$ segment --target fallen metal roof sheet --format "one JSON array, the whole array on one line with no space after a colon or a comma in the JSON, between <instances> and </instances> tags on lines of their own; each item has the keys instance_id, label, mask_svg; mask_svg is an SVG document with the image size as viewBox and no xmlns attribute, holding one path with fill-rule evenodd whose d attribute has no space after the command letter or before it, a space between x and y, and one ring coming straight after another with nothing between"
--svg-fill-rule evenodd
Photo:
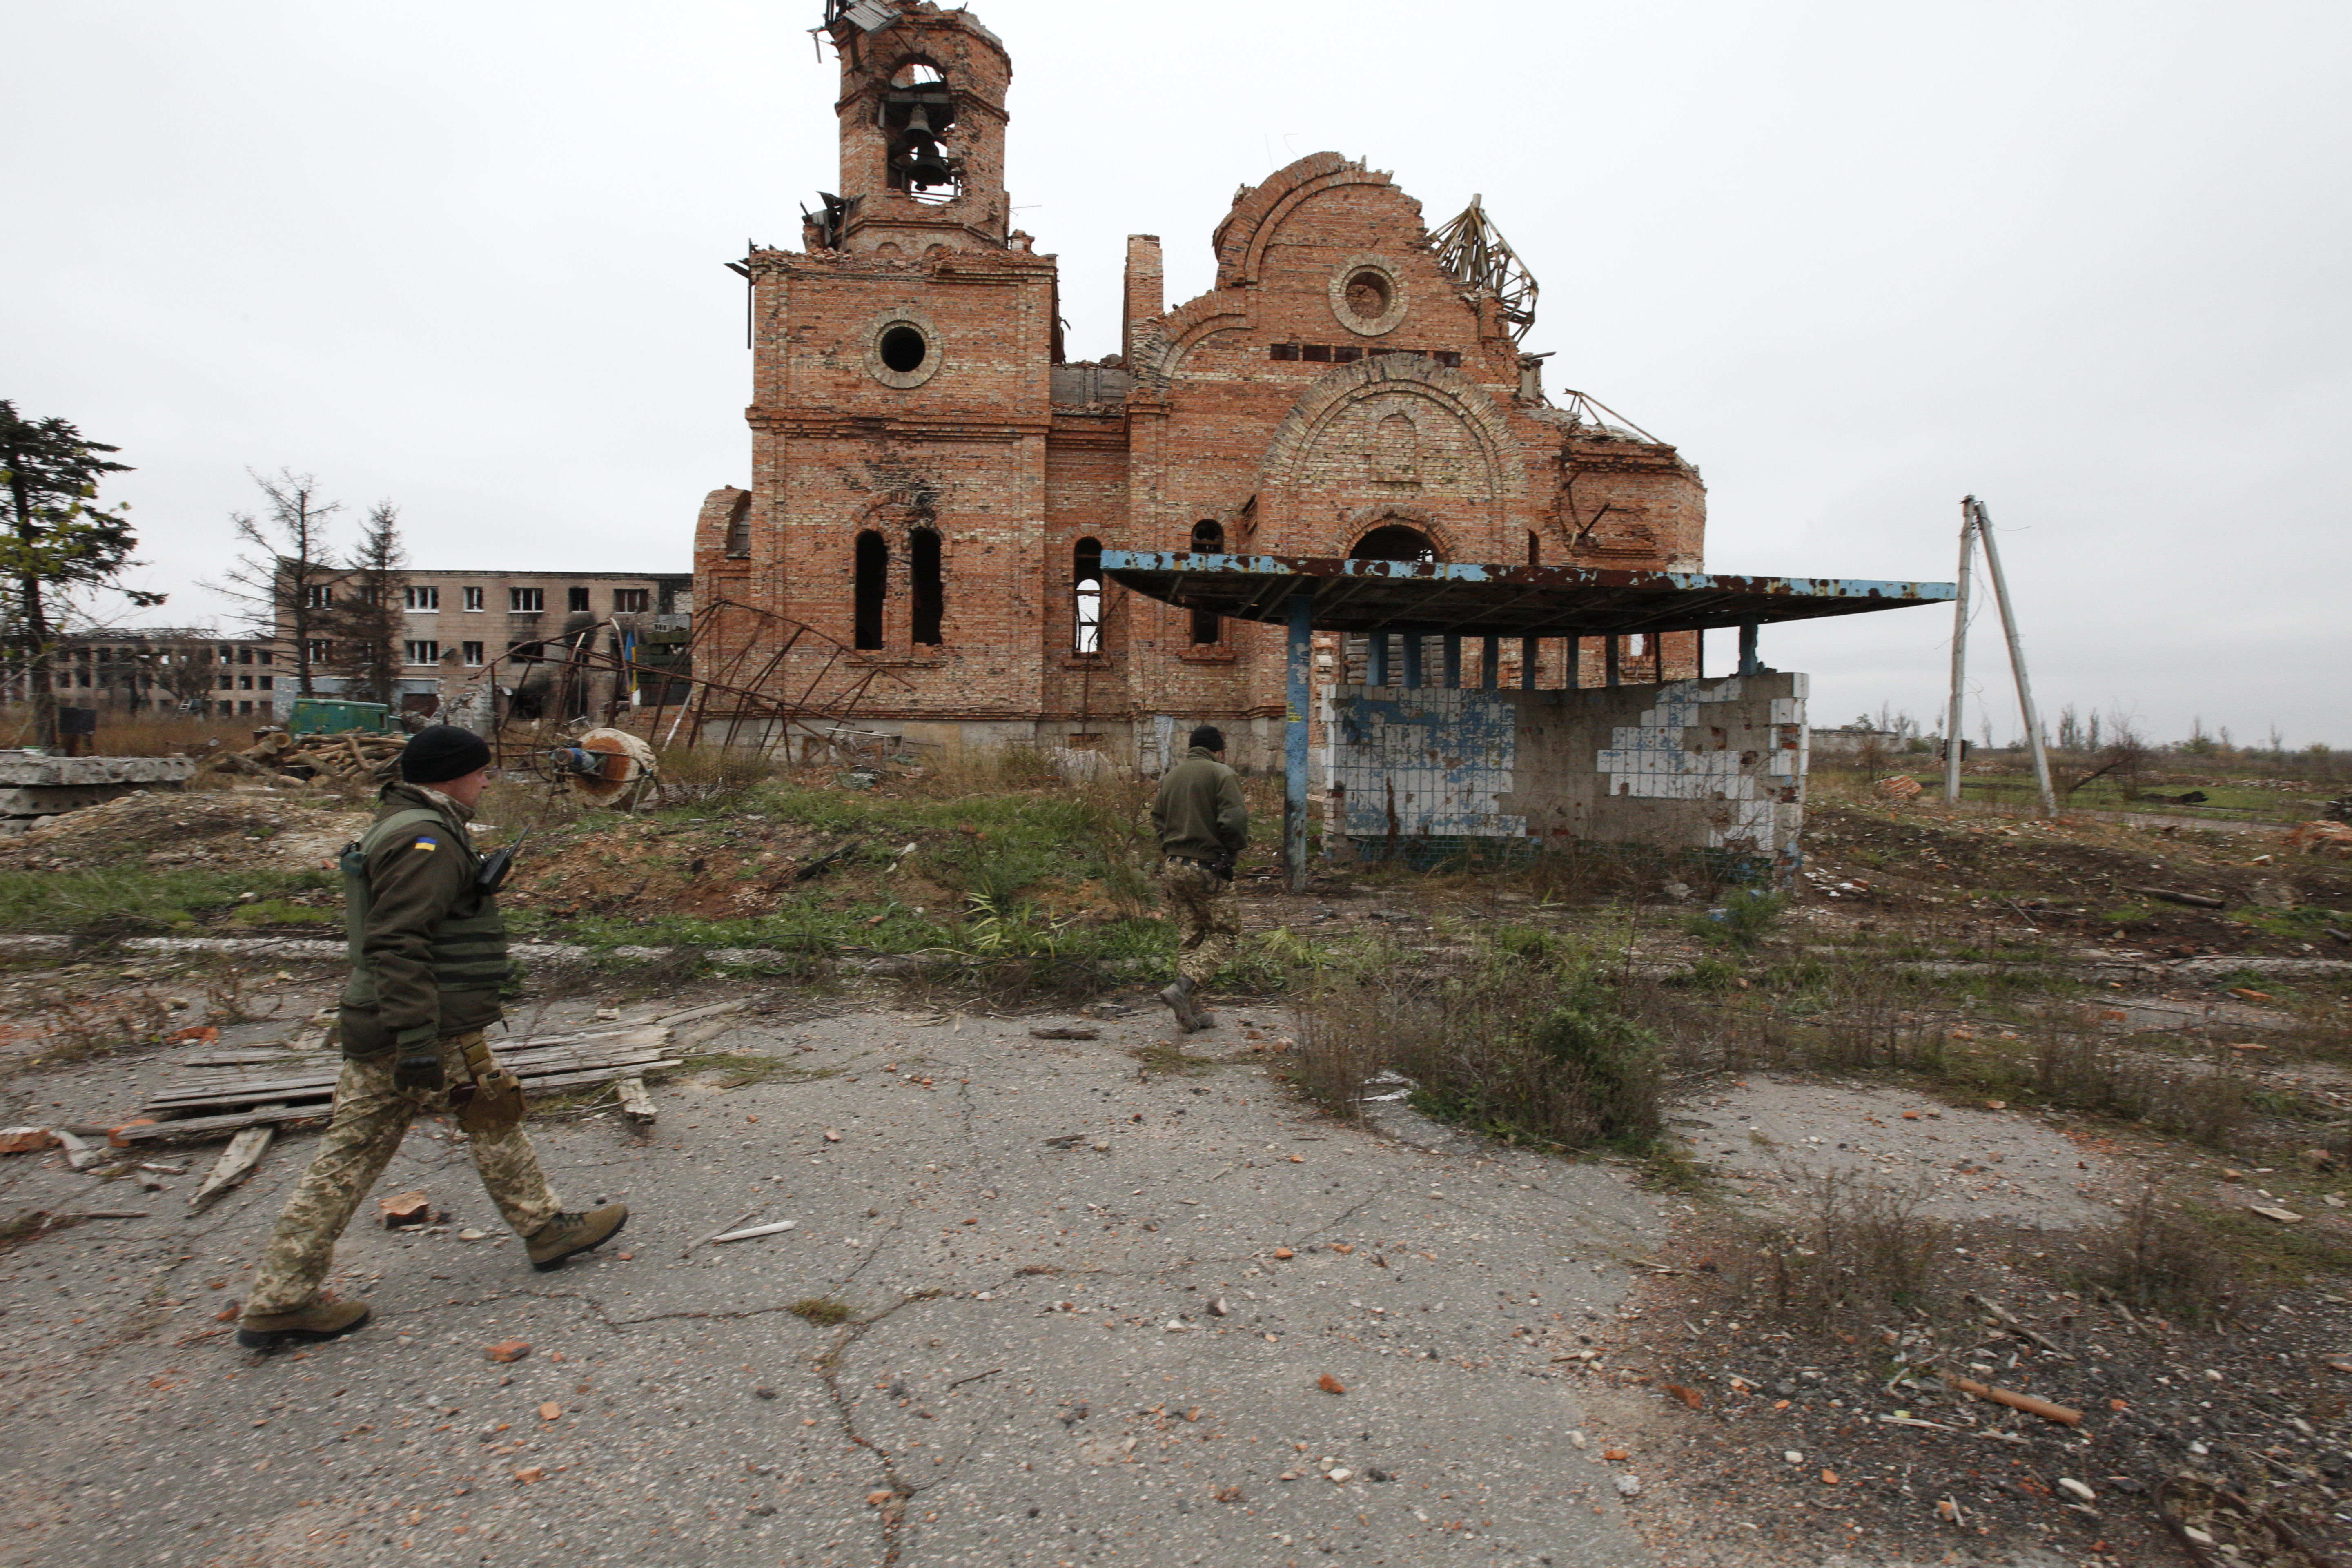
<instances>
[{"instance_id":1,"label":"fallen metal roof sheet","mask_svg":"<svg viewBox=\"0 0 2352 1568\"><path fill-rule=\"evenodd\" d=\"M1175 605L1241 619L1281 623L1293 595L1312 595L1315 630L1521 637L1598 636L1710 629L1871 612L1952 600L1952 584L1723 575L1696 573L1213 553L1105 551L1101 567L1110 578L1140 594Z\"/></svg>"}]
</instances>

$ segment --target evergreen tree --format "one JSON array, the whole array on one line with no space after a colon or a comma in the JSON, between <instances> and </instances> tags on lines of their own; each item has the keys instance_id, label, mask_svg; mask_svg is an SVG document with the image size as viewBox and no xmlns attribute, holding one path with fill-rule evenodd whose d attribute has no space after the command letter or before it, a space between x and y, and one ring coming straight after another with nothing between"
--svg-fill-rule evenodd
<instances>
[{"instance_id":1,"label":"evergreen tree","mask_svg":"<svg viewBox=\"0 0 2352 1568\"><path fill-rule=\"evenodd\" d=\"M57 706L52 672L58 634L73 613L77 595L95 589L120 593L137 607L163 604L164 595L125 587L117 579L131 566L136 542L123 503L109 508L95 501L101 475L131 470L102 456L121 448L85 438L74 425L61 418L26 419L8 400L0 400L0 595L5 595L5 636L32 700L36 744L52 748L57 742Z\"/></svg>"}]
</instances>

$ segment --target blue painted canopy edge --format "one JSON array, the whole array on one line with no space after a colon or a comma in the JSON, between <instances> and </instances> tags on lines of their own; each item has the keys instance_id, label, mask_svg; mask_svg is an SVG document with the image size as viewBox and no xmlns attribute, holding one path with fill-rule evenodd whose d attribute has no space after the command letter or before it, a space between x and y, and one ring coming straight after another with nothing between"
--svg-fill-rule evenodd
<instances>
[{"instance_id":1,"label":"blue painted canopy edge","mask_svg":"<svg viewBox=\"0 0 2352 1568\"><path fill-rule=\"evenodd\" d=\"M1281 622L1294 595L1310 595L1314 630L1520 637L1600 636L1710 629L1871 612L1952 601L1956 586L1947 583L1723 575L1697 573L1169 552L1105 551L1101 567L1111 579L1151 599L1241 619Z\"/></svg>"}]
</instances>

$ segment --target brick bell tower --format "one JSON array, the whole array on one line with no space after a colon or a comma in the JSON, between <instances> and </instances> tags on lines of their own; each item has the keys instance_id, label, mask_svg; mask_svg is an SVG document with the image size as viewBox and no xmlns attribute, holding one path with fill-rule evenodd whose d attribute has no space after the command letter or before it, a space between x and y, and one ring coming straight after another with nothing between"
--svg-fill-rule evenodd
<instances>
[{"instance_id":1,"label":"brick bell tower","mask_svg":"<svg viewBox=\"0 0 2352 1568\"><path fill-rule=\"evenodd\" d=\"M1046 539L1050 374L1058 352L1056 264L1009 228L1003 160L1011 63L1002 42L968 14L917 0L835 0L827 26L839 59L840 188L804 214L801 250L754 247L739 268L752 282L752 474L750 488L712 493L697 535L698 595L798 621L846 652L841 656L808 638L776 654L773 627L721 608L707 623L715 666L769 669L762 684L775 694L827 693L845 679L870 675L857 722L949 748L1034 735L1048 678L1041 604Z\"/></svg>"},{"instance_id":2,"label":"brick bell tower","mask_svg":"<svg viewBox=\"0 0 2352 1568\"><path fill-rule=\"evenodd\" d=\"M869 0L835 16L830 25L839 60L840 201L838 217L828 208L834 247L865 254L895 246L900 254L920 255L933 244L968 249L1003 249L1008 242L1009 202L1004 189L1005 103L1013 69L1002 42L967 13L921 5L900 10ZM887 16L889 21L869 30L860 18Z\"/></svg>"}]
</instances>

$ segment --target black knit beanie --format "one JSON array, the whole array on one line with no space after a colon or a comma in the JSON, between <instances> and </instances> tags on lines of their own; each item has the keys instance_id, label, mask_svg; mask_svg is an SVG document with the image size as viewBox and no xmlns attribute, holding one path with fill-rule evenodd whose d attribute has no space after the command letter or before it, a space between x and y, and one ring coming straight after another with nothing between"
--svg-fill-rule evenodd
<instances>
[{"instance_id":1,"label":"black knit beanie","mask_svg":"<svg viewBox=\"0 0 2352 1568\"><path fill-rule=\"evenodd\" d=\"M406 783L430 785L456 780L489 764L492 759L490 749L483 739L470 731L449 725L435 725L418 731L409 740L400 756L400 774Z\"/></svg>"},{"instance_id":2,"label":"black knit beanie","mask_svg":"<svg viewBox=\"0 0 2352 1568\"><path fill-rule=\"evenodd\" d=\"M1192 730L1188 743L1192 747L1203 748L1213 752L1222 752L1225 748L1224 739L1220 730L1211 725L1202 725Z\"/></svg>"}]
</instances>

